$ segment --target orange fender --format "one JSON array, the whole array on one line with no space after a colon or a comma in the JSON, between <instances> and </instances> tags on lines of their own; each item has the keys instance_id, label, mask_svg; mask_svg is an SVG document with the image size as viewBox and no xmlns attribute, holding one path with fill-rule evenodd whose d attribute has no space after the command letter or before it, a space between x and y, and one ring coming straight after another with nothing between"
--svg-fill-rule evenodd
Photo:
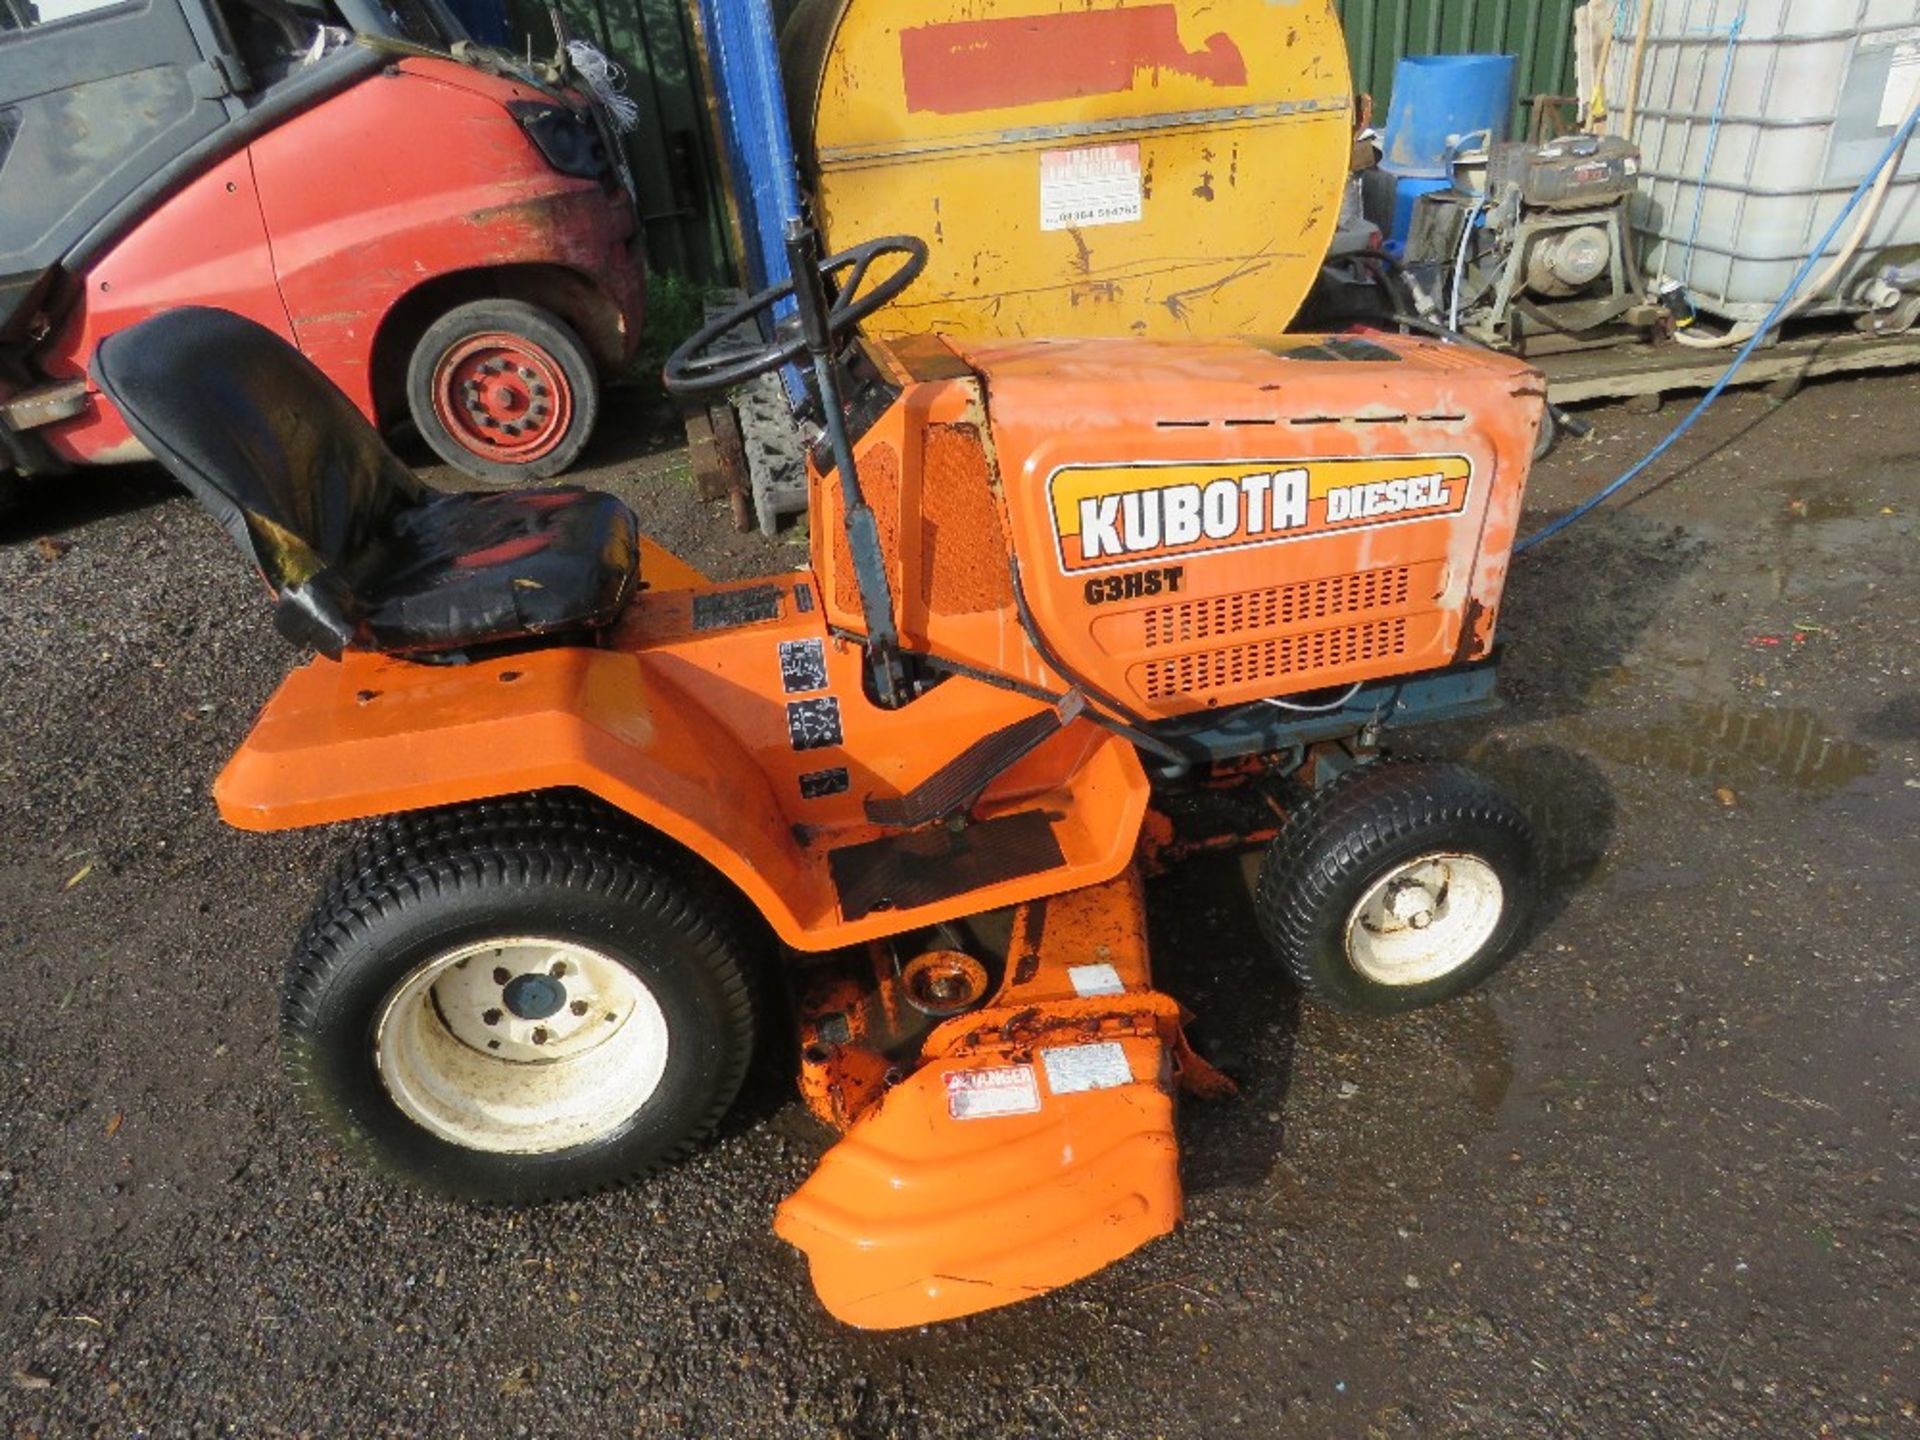
<instances>
[{"instance_id":1,"label":"orange fender","mask_svg":"<svg viewBox=\"0 0 1920 1440\"><path fill-rule=\"evenodd\" d=\"M807 890L802 864L763 771L725 726L640 655L608 650L552 649L459 667L434 667L363 654L310 662L287 677L215 784L215 798L226 821L252 832L300 828L567 786L591 792L706 858L756 905L785 939L804 940L806 928L789 901Z\"/></svg>"}]
</instances>

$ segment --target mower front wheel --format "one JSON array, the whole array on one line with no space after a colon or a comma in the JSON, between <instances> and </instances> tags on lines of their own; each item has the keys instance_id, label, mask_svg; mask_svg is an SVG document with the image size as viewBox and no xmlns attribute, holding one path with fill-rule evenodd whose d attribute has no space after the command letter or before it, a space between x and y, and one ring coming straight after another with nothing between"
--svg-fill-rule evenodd
<instances>
[{"instance_id":1,"label":"mower front wheel","mask_svg":"<svg viewBox=\"0 0 1920 1440\"><path fill-rule=\"evenodd\" d=\"M1535 902L1536 872L1532 827L1512 801L1470 771L1457 765L1377 763L1342 779L1301 807L1274 841L1261 869L1256 902L1261 927L1274 951L1306 994L1351 1012L1386 1016L1446 1001L1478 985L1504 963L1523 933Z\"/></svg>"},{"instance_id":2,"label":"mower front wheel","mask_svg":"<svg viewBox=\"0 0 1920 1440\"><path fill-rule=\"evenodd\" d=\"M674 1159L710 1132L734 1100L748 1067L757 1031L749 935L719 885L589 801L545 797L464 807L381 822L355 846L302 937L288 975L282 1010L283 1049L290 1076L311 1110L346 1148L388 1175L422 1189L482 1203L527 1204L587 1193L628 1181Z\"/></svg>"},{"instance_id":3,"label":"mower front wheel","mask_svg":"<svg viewBox=\"0 0 1920 1440\"><path fill-rule=\"evenodd\" d=\"M428 328L415 347L406 375L409 413L425 441L445 462L483 481L518 485L557 477L573 465L590 438L599 409L599 380L592 356L576 332L559 316L530 303L505 299L476 301L455 307Z\"/></svg>"}]
</instances>

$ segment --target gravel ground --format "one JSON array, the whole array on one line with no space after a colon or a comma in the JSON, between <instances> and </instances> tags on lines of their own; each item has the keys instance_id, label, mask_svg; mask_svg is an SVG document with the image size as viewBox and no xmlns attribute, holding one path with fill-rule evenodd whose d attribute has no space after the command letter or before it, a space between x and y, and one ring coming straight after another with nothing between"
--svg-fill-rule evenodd
<instances>
[{"instance_id":1,"label":"gravel ground","mask_svg":"<svg viewBox=\"0 0 1920 1440\"><path fill-rule=\"evenodd\" d=\"M221 828L206 787L288 662L255 584L211 525L151 472L82 476L44 490L0 534L0 969L12 1019L0 1031L0 1435L331 1436L1835 1436L1916 1434L1915 944L1920 943L1920 453L1911 376L1812 388L1782 408L1754 395L1728 399L1645 493L1521 563L1504 623L1510 708L1497 724L1425 738L1436 750L1470 755L1526 796L1552 834L1556 882L1540 933L1507 971L1471 1000L1393 1023L1358 1023L1301 1003L1262 959L1238 867L1197 866L1152 890L1161 981L1202 1015L1202 1043L1243 1082L1239 1099L1186 1109L1187 1227L1091 1280L1015 1309L924 1332L863 1336L826 1321L769 1218L825 1144L779 1075L761 1077L716 1144L649 1186L524 1215L482 1212L401 1194L348 1168L298 1115L276 1068L277 971L338 835L249 838ZM798 550L727 535L651 422L604 439L589 477L632 496L666 539L721 575L796 562ZM1562 450L1536 480L1535 515L1555 514L1644 451L1667 422L1601 410L1597 438Z\"/></svg>"}]
</instances>

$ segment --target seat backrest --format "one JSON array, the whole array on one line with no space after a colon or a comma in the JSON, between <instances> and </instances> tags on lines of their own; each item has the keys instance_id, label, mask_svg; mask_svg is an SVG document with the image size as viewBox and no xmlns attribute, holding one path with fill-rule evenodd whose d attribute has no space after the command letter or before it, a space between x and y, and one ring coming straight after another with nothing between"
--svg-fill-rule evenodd
<instances>
[{"instance_id":1,"label":"seat backrest","mask_svg":"<svg viewBox=\"0 0 1920 1440\"><path fill-rule=\"evenodd\" d=\"M350 595L353 576L370 563L397 513L425 497L426 489L390 451L360 410L307 358L265 326L224 310L192 306L163 313L105 338L91 363L95 380L142 443L206 506L282 598L331 571L331 589Z\"/></svg>"}]
</instances>

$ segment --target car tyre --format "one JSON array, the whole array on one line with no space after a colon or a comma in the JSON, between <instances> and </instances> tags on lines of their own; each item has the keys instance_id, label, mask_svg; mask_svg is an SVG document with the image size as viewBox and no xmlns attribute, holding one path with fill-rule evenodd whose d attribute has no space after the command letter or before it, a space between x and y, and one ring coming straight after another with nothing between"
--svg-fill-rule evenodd
<instances>
[{"instance_id":1,"label":"car tyre","mask_svg":"<svg viewBox=\"0 0 1920 1440\"><path fill-rule=\"evenodd\" d=\"M456 306L429 327L414 348L407 370L406 391L410 415L424 440L447 463L479 479L496 484L521 485L553 478L573 466L590 438L599 411L599 379L591 353L570 325L546 309L518 300L483 300Z\"/></svg>"}]
</instances>

